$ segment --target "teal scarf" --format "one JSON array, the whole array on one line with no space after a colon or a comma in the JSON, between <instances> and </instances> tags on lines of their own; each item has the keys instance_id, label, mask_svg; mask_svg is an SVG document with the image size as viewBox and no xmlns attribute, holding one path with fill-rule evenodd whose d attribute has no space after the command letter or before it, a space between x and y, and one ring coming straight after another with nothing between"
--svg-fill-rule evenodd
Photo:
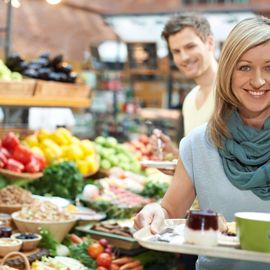
<instances>
[{"instance_id":1,"label":"teal scarf","mask_svg":"<svg viewBox=\"0 0 270 270\"><path fill-rule=\"evenodd\" d=\"M228 178L233 185L242 190L251 190L252 192L263 200L270 200L270 117L266 120L262 129L258 129L245 125L237 112L233 112L228 122L228 128L232 136L232 139L223 139L224 149L219 150L225 172Z\"/></svg>"}]
</instances>

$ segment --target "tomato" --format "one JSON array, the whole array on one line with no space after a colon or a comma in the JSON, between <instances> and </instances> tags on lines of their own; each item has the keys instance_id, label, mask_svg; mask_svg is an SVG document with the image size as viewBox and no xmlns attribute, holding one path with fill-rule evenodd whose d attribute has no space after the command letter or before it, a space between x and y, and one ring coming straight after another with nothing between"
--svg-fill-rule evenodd
<instances>
[{"instance_id":1,"label":"tomato","mask_svg":"<svg viewBox=\"0 0 270 270\"><path fill-rule=\"evenodd\" d=\"M97 258L99 254L100 254L104 251L104 247L98 243L94 243L90 245L87 250L88 251L88 255L92 257L93 258Z\"/></svg>"},{"instance_id":2,"label":"tomato","mask_svg":"<svg viewBox=\"0 0 270 270\"><path fill-rule=\"evenodd\" d=\"M98 266L95 270L110 270L107 268L102 266Z\"/></svg>"},{"instance_id":3,"label":"tomato","mask_svg":"<svg viewBox=\"0 0 270 270\"><path fill-rule=\"evenodd\" d=\"M99 244L101 244L105 249L108 245L109 244L107 239L103 238L101 238L100 240L99 238L99 242L98 240Z\"/></svg>"},{"instance_id":4,"label":"tomato","mask_svg":"<svg viewBox=\"0 0 270 270\"><path fill-rule=\"evenodd\" d=\"M101 253L101 255L100 253L96 259L97 264L100 266L110 267L110 266L112 262L112 256L107 253Z\"/></svg>"},{"instance_id":5,"label":"tomato","mask_svg":"<svg viewBox=\"0 0 270 270\"><path fill-rule=\"evenodd\" d=\"M111 270L119 270L120 268L121 267L116 264L111 264L110 269Z\"/></svg>"}]
</instances>

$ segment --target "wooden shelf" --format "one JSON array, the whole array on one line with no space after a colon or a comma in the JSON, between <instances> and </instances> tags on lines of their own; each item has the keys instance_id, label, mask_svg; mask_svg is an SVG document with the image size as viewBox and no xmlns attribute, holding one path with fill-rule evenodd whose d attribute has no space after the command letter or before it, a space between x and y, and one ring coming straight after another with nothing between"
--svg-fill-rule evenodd
<instances>
[{"instance_id":1,"label":"wooden shelf","mask_svg":"<svg viewBox=\"0 0 270 270\"><path fill-rule=\"evenodd\" d=\"M89 98L69 98L59 97L59 99L54 98L42 97L14 97L0 96L0 106L5 106L26 107L60 107L81 108L87 108L89 107L91 103L91 99Z\"/></svg>"}]
</instances>

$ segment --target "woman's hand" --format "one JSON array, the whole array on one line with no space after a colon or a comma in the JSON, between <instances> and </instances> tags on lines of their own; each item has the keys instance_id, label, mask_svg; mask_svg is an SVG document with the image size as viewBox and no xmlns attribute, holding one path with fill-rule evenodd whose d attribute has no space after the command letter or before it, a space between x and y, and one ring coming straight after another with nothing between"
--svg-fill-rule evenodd
<instances>
[{"instance_id":1,"label":"woman's hand","mask_svg":"<svg viewBox=\"0 0 270 270\"><path fill-rule=\"evenodd\" d=\"M134 228L137 230L142 228L145 226L150 225L150 229L153 234L159 233L159 229L164 222L164 219L167 218L167 213L165 209L161 207L158 203L152 203L147 205L136 215L134 222Z\"/></svg>"}]
</instances>

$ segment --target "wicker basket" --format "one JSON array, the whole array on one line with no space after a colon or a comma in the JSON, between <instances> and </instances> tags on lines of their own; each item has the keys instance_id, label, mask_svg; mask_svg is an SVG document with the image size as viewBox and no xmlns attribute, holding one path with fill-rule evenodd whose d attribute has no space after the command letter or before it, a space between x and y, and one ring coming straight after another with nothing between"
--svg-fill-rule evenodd
<instances>
[{"instance_id":1,"label":"wicker basket","mask_svg":"<svg viewBox=\"0 0 270 270\"><path fill-rule=\"evenodd\" d=\"M15 268L11 267L7 265L6 264L9 258L14 257L19 257L24 263L24 268L25 270L29 270L31 269L30 264L27 258L23 253L19 252L12 252L8 254L1 260L0 267L1 270L18 270Z\"/></svg>"}]
</instances>

